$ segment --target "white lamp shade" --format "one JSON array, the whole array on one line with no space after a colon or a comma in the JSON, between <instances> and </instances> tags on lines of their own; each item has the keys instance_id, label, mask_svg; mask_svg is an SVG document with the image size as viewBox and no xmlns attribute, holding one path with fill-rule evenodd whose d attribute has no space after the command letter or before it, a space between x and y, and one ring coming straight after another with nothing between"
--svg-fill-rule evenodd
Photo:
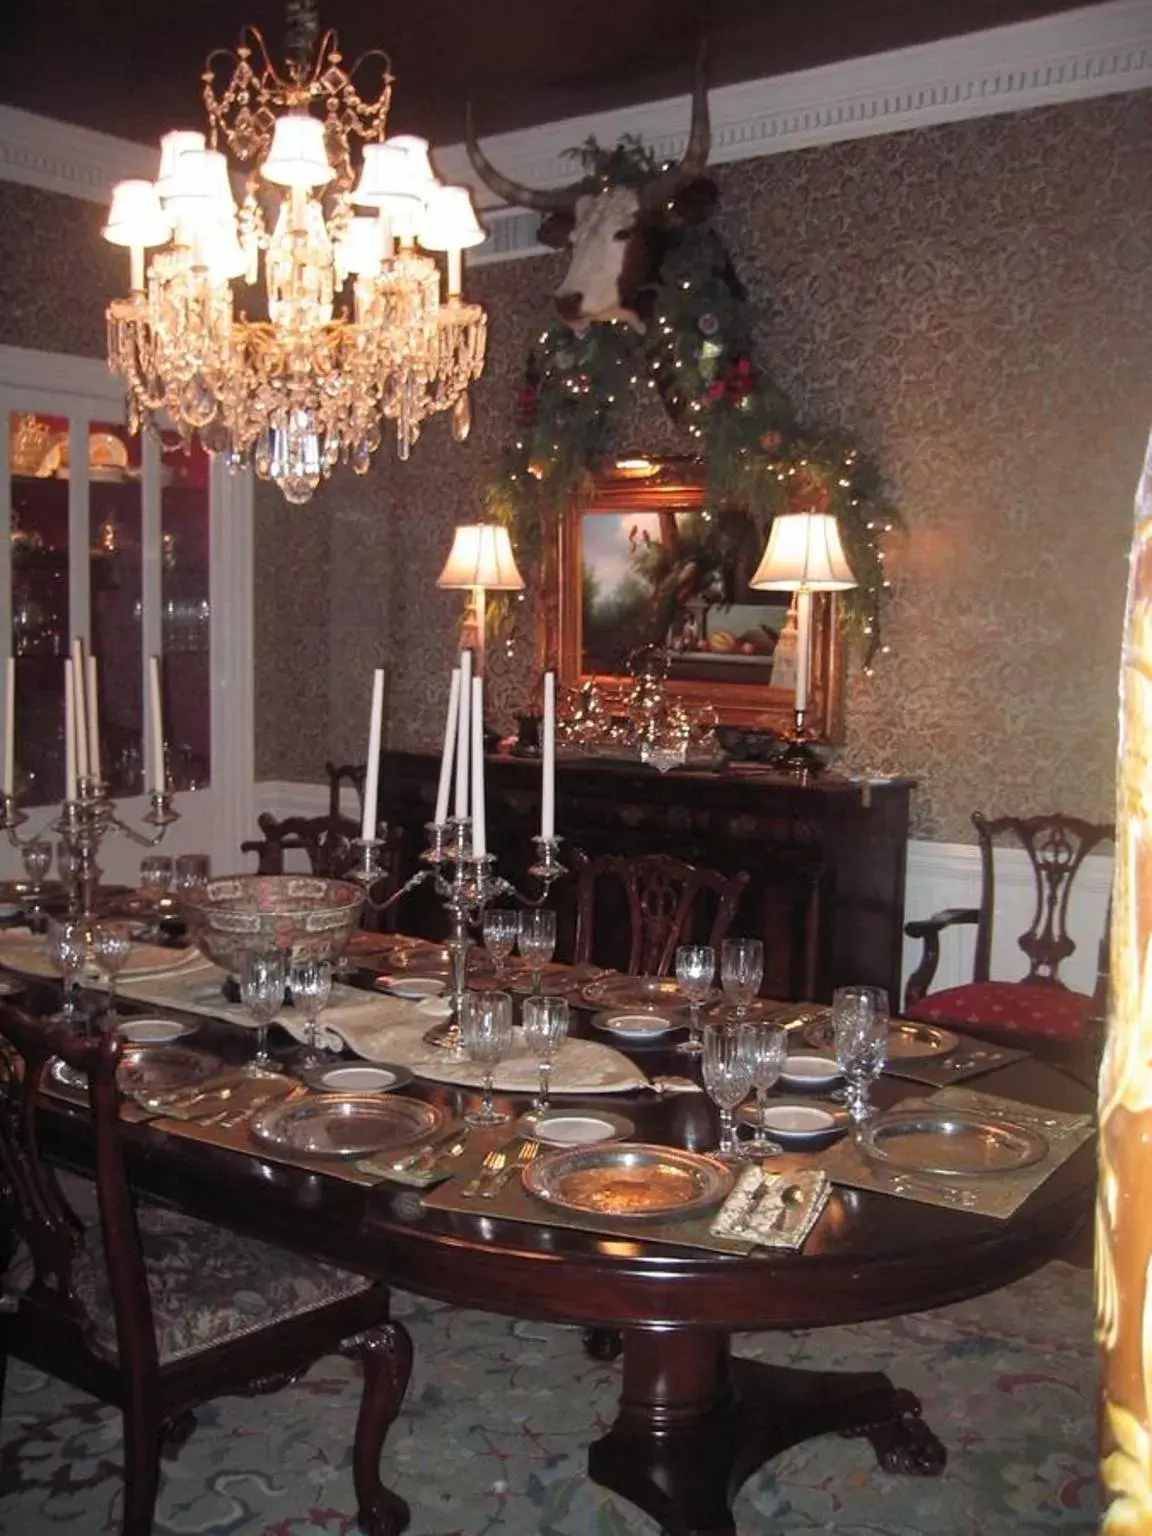
<instances>
[{"instance_id":1,"label":"white lamp shade","mask_svg":"<svg viewBox=\"0 0 1152 1536\"><path fill-rule=\"evenodd\" d=\"M432 191L418 234L419 243L427 249L437 250L462 249L482 243L486 237L486 232L477 219L468 189L460 186L438 186Z\"/></svg>"},{"instance_id":2,"label":"white lamp shade","mask_svg":"<svg viewBox=\"0 0 1152 1536\"><path fill-rule=\"evenodd\" d=\"M752 588L794 590L804 587L813 590L845 590L855 587L857 583L843 552L836 518L832 514L804 512L779 515L773 521L767 545L758 567L749 584Z\"/></svg>"},{"instance_id":3,"label":"white lamp shade","mask_svg":"<svg viewBox=\"0 0 1152 1536\"><path fill-rule=\"evenodd\" d=\"M165 244L170 235L171 226L152 182L134 179L121 182L114 186L108 220L102 231L104 238L114 244L129 247L151 247Z\"/></svg>"},{"instance_id":4,"label":"white lamp shade","mask_svg":"<svg viewBox=\"0 0 1152 1536\"><path fill-rule=\"evenodd\" d=\"M469 589L478 587L499 591L521 591L525 584L516 566L507 529L501 525L483 523L457 527L449 557L437 581L437 587L444 589Z\"/></svg>"},{"instance_id":5,"label":"white lamp shade","mask_svg":"<svg viewBox=\"0 0 1152 1536\"><path fill-rule=\"evenodd\" d=\"M438 185L438 180L430 161L428 140L414 135L397 135L386 141L392 148L402 151L407 158L409 179L420 193L426 196L433 186Z\"/></svg>"},{"instance_id":6,"label":"white lamp shade","mask_svg":"<svg viewBox=\"0 0 1152 1536\"><path fill-rule=\"evenodd\" d=\"M205 135L201 132L188 130L175 130L163 135L160 141L160 164L156 186L161 199L168 196L179 158L190 151L204 151L206 147Z\"/></svg>"},{"instance_id":7,"label":"white lamp shade","mask_svg":"<svg viewBox=\"0 0 1152 1536\"><path fill-rule=\"evenodd\" d=\"M231 280L246 275L249 258L237 239L235 228L222 223L211 227L201 235L200 247L203 260L213 281Z\"/></svg>"},{"instance_id":8,"label":"white lamp shade","mask_svg":"<svg viewBox=\"0 0 1152 1536\"><path fill-rule=\"evenodd\" d=\"M260 169L261 176L265 181L289 187L305 188L328 184L334 173L325 148L323 122L305 113L290 112L276 121L270 150Z\"/></svg>"},{"instance_id":9,"label":"white lamp shade","mask_svg":"<svg viewBox=\"0 0 1152 1536\"><path fill-rule=\"evenodd\" d=\"M161 193L167 213L175 221L187 221L200 230L215 222L229 223L236 215L226 157L219 150L189 149L179 155L172 173L166 183L168 190Z\"/></svg>"},{"instance_id":10,"label":"white lamp shade","mask_svg":"<svg viewBox=\"0 0 1152 1536\"><path fill-rule=\"evenodd\" d=\"M337 252L337 264L344 274L352 273L371 277L379 274L382 257L381 229L377 218L360 216L350 219L344 238L340 242Z\"/></svg>"}]
</instances>

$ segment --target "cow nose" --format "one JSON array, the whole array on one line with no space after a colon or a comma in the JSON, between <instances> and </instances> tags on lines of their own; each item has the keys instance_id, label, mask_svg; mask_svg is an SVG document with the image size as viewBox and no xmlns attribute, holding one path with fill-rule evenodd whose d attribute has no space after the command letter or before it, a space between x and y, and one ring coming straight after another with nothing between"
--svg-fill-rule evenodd
<instances>
[{"instance_id":1,"label":"cow nose","mask_svg":"<svg viewBox=\"0 0 1152 1536\"><path fill-rule=\"evenodd\" d=\"M566 291L556 295L556 305L558 312L563 319L570 321L580 318L583 302L583 294L579 291Z\"/></svg>"}]
</instances>

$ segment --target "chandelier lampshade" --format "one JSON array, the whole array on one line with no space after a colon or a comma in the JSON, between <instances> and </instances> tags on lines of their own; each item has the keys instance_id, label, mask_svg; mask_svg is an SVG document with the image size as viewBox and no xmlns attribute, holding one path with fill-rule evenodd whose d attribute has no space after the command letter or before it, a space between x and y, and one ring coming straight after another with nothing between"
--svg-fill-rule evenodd
<instances>
[{"instance_id":1,"label":"chandelier lampshade","mask_svg":"<svg viewBox=\"0 0 1152 1536\"><path fill-rule=\"evenodd\" d=\"M484 370L486 313L461 298L461 252L485 238L465 189L440 186L424 138L386 133L394 79L387 55L373 49L347 68L333 31L320 36L314 0L290 0L287 63L278 71L258 30L244 27L236 51L214 51L202 75L208 133L179 130L163 135L156 183L135 180L117 186L103 234L130 252L131 293L108 306L109 364L125 378L133 428L167 418L235 470L251 467L298 504L342 461L365 474L382 437L382 423L394 422L399 455L405 459L432 414L449 411L456 439L468 435L470 385ZM246 288L262 279L267 318L259 318L259 298ZM232 284L246 284L238 302Z\"/></svg>"}]
</instances>

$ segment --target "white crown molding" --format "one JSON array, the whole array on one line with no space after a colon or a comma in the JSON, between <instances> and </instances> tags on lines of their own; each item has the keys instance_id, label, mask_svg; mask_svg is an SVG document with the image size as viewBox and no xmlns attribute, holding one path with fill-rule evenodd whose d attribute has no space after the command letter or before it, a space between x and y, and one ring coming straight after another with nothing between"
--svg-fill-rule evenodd
<instances>
[{"instance_id":1,"label":"white crown molding","mask_svg":"<svg viewBox=\"0 0 1152 1536\"><path fill-rule=\"evenodd\" d=\"M928 44L715 89L710 95L713 135L710 163L719 164L835 142L1152 87L1152 0L1114 0L1055 15ZM154 174L157 151L138 144L0 105L0 178L104 203L114 183L124 177ZM573 179L573 166L563 153L590 135L612 144L625 132L639 134L661 159L682 153L688 125L689 98L684 96L568 119L485 139L485 149L506 175L530 185L553 185ZM540 253L531 212L494 209L489 191L477 188L491 231L488 241L468 254L472 263L481 264ZM477 185L461 143L436 150L437 167L445 178Z\"/></svg>"}]
</instances>

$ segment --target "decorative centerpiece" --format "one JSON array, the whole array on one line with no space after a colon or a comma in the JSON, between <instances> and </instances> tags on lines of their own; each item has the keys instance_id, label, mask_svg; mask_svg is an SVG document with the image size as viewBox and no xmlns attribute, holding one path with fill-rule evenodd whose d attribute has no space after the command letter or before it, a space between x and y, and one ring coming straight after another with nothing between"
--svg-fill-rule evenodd
<instances>
[{"instance_id":1,"label":"decorative centerpiece","mask_svg":"<svg viewBox=\"0 0 1152 1536\"><path fill-rule=\"evenodd\" d=\"M279 950L290 954L293 960L331 961L342 953L359 923L365 899L363 888L353 882L303 874L235 875L209 880L199 895L178 898L178 907L198 948L210 960L232 973L240 971L243 954Z\"/></svg>"}]
</instances>

